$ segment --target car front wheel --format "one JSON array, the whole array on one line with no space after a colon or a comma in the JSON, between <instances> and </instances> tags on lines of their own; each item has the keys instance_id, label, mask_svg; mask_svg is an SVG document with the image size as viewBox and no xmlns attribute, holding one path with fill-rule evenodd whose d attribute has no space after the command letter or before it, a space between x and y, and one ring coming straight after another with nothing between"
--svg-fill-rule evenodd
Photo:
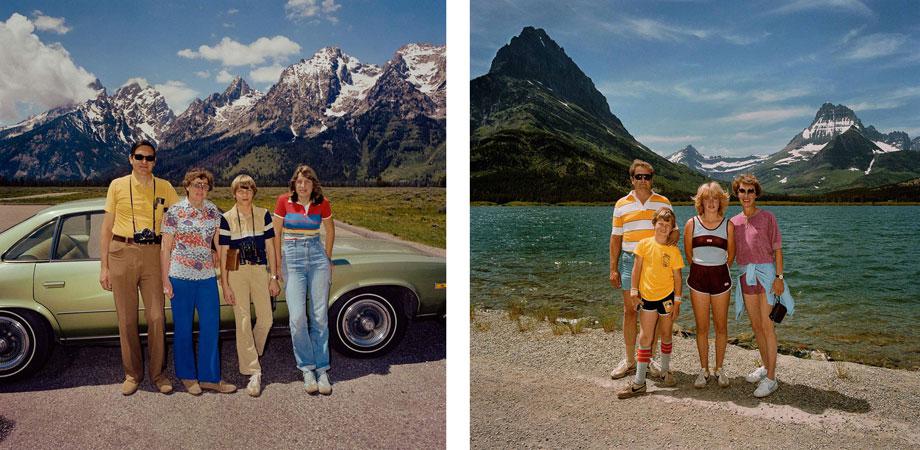
<instances>
[{"instance_id":1,"label":"car front wheel","mask_svg":"<svg viewBox=\"0 0 920 450\"><path fill-rule=\"evenodd\" d=\"M403 313L401 303L388 294L373 292L361 292L340 299L334 303L330 312L333 335L332 343L337 350L346 355L357 357L375 357L386 353L396 346L405 333L408 321Z\"/></svg>"},{"instance_id":2,"label":"car front wheel","mask_svg":"<svg viewBox=\"0 0 920 450\"><path fill-rule=\"evenodd\" d=\"M42 367L50 354L52 342L52 338L50 328L43 318L34 312L19 310L0 310L0 382L4 382L24 378L34 373Z\"/></svg>"}]
</instances>

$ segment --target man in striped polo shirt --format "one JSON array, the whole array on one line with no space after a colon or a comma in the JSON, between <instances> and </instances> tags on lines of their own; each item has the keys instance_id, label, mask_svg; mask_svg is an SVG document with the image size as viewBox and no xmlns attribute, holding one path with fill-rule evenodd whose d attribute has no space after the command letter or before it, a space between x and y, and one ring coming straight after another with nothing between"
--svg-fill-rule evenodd
<instances>
[{"instance_id":1,"label":"man in striped polo shirt","mask_svg":"<svg viewBox=\"0 0 920 450\"><path fill-rule=\"evenodd\" d=\"M634 259L633 251L640 240L654 236L654 228L651 221L657 210L663 207L673 209L667 198L652 191L652 179L655 169L647 162L635 159L629 169L630 179L634 190L616 202L612 222L612 232L610 240L610 284L616 289L621 289L624 306L623 334L626 350L626 356L611 373L611 377L615 379L621 378L634 371L636 366L635 353L639 298L630 292L632 270ZM675 226L667 243L674 246L679 239L679 232ZM651 376L656 377L658 373L657 363L653 360L649 368ZM651 347L655 349L655 340ZM655 336L657 341L657 330Z\"/></svg>"}]
</instances>

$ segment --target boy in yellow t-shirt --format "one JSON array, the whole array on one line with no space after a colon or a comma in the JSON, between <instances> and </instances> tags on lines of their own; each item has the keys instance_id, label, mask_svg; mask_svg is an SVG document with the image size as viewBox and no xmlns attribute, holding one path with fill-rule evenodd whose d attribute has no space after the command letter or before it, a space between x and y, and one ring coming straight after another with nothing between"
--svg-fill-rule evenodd
<instances>
[{"instance_id":1,"label":"boy in yellow t-shirt","mask_svg":"<svg viewBox=\"0 0 920 450\"><path fill-rule=\"evenodd\" d=\"M661 372L663 376L662 386L675 386L676 382L669 366L672 347L672 325L679 315L681 300L683 259L677 247L666 245L670 233L675 228L676 218L673 212L667 208L660 208L652 219L655 232L655 236L641 240L635 249L635 260L633 268L630 293L635 307L640 307L641 299L639 345L637 353L637 368L634 380L617 394L618 398L629 398L646 392L646 374L651 358L651 347L656 327L660 319L659 329L661 340Z\"/></svg>"}]
</instances>

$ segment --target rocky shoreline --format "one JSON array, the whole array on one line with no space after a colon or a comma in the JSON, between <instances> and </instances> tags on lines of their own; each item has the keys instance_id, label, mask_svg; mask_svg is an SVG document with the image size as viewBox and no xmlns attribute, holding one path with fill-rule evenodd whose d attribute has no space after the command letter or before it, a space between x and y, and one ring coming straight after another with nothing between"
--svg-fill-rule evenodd
<instances>
[{"instance_id":1,"label":"rocky shoreline","mask_svg":"<svg viewBox=\"0 0 920 450\"><path fill-rule=\"evenodd\" d=\"M621 447L642 445L656 447L747 447L920 448L920 422L916 396L920 383L920 373L851 363L804 359L786 355L778 356L779 391L764 399L753 398L754 385L744 381L744 376L759 363L758 352L730 344L724 364L732 384L724 389L711 382L705 389L695 389L692 384L699 366L694 338L675 336L672 367L679 386L667 389L650 382L648 395L619 401L614 393L629 379L611 380L608 373L623 355L622 334L586 327L577 334L565 331L555 334L550 324L522 316L522 322L508 320L507 312L473 310L470 324L471 410L471 447Z\"/></svg>"}]
</instances>

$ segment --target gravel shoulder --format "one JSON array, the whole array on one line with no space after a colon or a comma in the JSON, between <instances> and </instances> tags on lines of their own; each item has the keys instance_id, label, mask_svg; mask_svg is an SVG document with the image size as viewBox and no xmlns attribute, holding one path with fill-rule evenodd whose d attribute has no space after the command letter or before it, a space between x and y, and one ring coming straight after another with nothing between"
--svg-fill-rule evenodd
<instances>
[{"instance_id":1,"label":"gravel shoulder","mask_svg":"<svg viewBox=\"0 0 920 450\"><path fill-rule=\"evenodd\" d=\"M549 325L523 316L521 321L532 328L522 333L503 311L476 311L470 326L471 448L510 447L668 447L691 448L721 447L736 448L920 448L920 410L916 396L920 388L920 372L888 369L851 363L810 360L778 355L779 391L762 400L752 396L755 385L747 383L743 377L760 362L756 351L728 345L725 367L731 377L731 386L723 389L712 382L704 389L695 389L692 384L699 366L695 340L675 336L672 367L679 385L673 388L658 387L650 381L648 395L618 401L616 391L630 379L611 380L608 373L623 355L622 331L607 333L600 329L586 329L579 335L554 335Z\"/></svg>"}]
</instances>

